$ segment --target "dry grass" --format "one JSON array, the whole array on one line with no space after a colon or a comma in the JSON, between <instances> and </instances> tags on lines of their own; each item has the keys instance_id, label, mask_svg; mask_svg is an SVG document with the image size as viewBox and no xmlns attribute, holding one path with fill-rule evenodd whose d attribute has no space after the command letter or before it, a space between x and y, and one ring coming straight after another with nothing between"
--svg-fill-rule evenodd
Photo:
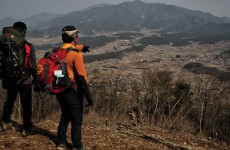
<instances>
[{"instance_id":1,"label":"dry grass","mask_svg":"<svg viewBox=\"0 0 230 150\"><path fill-rule=\"evenodd\" d=\"M141 150L165 150L174 149L158 141L164 141L185 149L208 150L212 149L217 150L228 149L226 142L220 142L215 139L210 138L205 135L196 135L197 130L189 120L178 121L177 118L169 120L163 124L162 123L148 122L146 118L141 126L132 127L126 113L119 117L115 115L113 116L100 115L94 111L89 113L89 110L85 109L83 129L83 142L89 150ZM136 53L134 52L128 53L121 59L113 59L85 64L90 79L94 76L93 72L96 68L101 72L112 71L130 76L141 77L143 70L164 71L168 71L172 72L173 80L179 79L193 82L195 75L181 68L189 62L200 62L207 66L215 67L222 70L227 71L227 69L223 67L223 64L208 60L223 52L230 44L229 42L210 45L202 45L194 44L190 46L178 47L170 47L169 45L157 46L147 46L144 51ZM29 149L33 150L48 149L55 149L56 139L56 132L60 116L58 112L52 114L52 118L46 117L45 119L34 123L38 127L36 133L25 138L22 138L19 131L13 130L6 132L0 131L0 149L12 150L21 149ZM3 100L0 103L0 115L3 107ZM70 130L68 130L68 142L70 142ZM19 124L19 128L21 125L20 120L16 120ZM1 99L5 99L5 95L1 95ZM103 53L101 50L96 53ZM111 45L106 48L114 47ZM176 57L180 54L180 58ZM91 51L98 51L96 49Z\"/></svg>"},{"instance_id":2,"label":"dry grass","mask_svg":"<svg viewBox=\"0 0 230 150\"><path fill-rule=\"evenodd\" d=\"M209 149L218 150L223 150L227 149L226 143L214 143L213 141L209 141L201 137L194 136L190 134L183 133L166 130L162 130L161 128L146 126L133 127L126 124L112 122L108 127L105 123L107 119L93 113L88 113L90 114L84 115L83 134L83 142L88 150L141 150L139 149L148 150L169 150L174 148L170 148L169 144L180 147L182 149L211 150ZM56 145L56 134L58 123L58 119L53 119L51 120L47 119L43 121L35 124L37 127L34 134L27 137L21 137L20 132L15 130L4 132L0 132L0 149L9 150L16 150L21 149L36 150L47 149L51 150L55 149ZM70 138L70 125L69 127L67 137L69 143L71 143ZM163 140L163 143L158 142Z\"/></svg>"}]
</instances>

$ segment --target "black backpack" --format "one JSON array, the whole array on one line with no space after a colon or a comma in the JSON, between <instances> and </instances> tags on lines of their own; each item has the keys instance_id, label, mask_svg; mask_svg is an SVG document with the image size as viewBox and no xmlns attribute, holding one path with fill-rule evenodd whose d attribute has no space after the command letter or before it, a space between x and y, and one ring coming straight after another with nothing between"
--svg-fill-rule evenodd
<instances>
[{"instance_id":1,"label":"black backpack","mask_svg":"<svg viewBox=\"0 0 230 150\"><path fill-rule=\"evenodd\" d=\"M15 78L19 78L22 74L24 66L25 60L26 51L25 44L25 33L21 31L18 29L11 27L4 27L3 29L3 33L0 37L0 77Z\"/></svg>"}]
</instances>

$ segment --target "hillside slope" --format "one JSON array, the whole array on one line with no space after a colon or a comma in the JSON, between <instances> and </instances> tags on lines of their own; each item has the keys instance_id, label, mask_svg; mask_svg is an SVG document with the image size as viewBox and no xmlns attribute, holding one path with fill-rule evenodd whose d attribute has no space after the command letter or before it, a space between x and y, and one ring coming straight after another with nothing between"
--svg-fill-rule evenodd
<instances>
[{"instance_id":1,"label":"hillside slope","mask_svg":"<svg viewBox=\"0 0 230 150\"><path fill-rule=\"evenodd\" d=\"M192 149L199 150L228 150L227 144L223 142L219 142L214 139L206 137L201 137L192 132L183 129L192 127L192 124L181 123L184 128L179 130L175 129L171 130L166 130L149 125L149 126L144 125L137 127L129 126L129 121L111 122L107 122L106 119L93 113L84 115L83 134L83 142L86 146L88 150L141 150L139 149L148 150ZM131 73L141 73L144 69L161 70L167 70L172 71L174 76L181 79L185 78L192 79L193 74L181 68L188 63L196 61L210 67L215 67L223 70L221 61L217 59L211 59L220 56L226 59L228 58L228 53L230 42L220 43L212 45L199 45L195 43L188 46L180 47L174 47L169 45L159 46L154 45L146 47L142 52L134 52L125 53L122 58L116 58L86 63L86 68L89 73L89 77L91 80L93 74L91 73L93 69L106 70L114 70L121 71L128 74ZM34 124L38 127L33 134L25 138L21 137L20 132L15 130L4 132L0 131L0 150L14 150L18 149L22 150L26 149L37 150L44 150L42 149L53 150L56 146L56 134L60 116L58 114L52 115L52 119L48 118ZM109 43L104 49L96 49L90 52L94 54L102 54L107 52L105 50L113 49L113 44ZM3 106L3 100L0 99L0 117ZM68 142L70 142L70 130L68 130ZM21 128L21 121L16 121L20 123L17 127Z\"/></svg>"},{"instance_id":2,"label":"hillside slope","mask_svg":"<svg viewBox=\"0 0 230 150\"><path fill-rule=\"evenodd\" d=\"M88 150L150 150L159 150L182 149L187 150L191 149L202 150L223 150L227 149L226 143L214 143L213 140L208 141L207 139L203 139L199 137L195 137L189 134L184 134L162 130L157 128L148 128L144 126L136 127L132 127L127 124L125 126L124 124L112 123L107 124L105 119L93 116L95 114L91 114L84 116L85 118L83 125L83 142ZM32 150L40 150L44 149L51 150L55 149L56 145L56 131L58 124L58 119L54 120L50 120L46 119L46 120L36 123L35 124L37 128L35 129L33 134L29 136L25 137L21 137L20 132L16 130L12 130L5 132L0 131L0 149L9 150L23 149ZM68 135L67 133L68 142L70 142L70 129L68 129ZM20 124L16 127L19 128Z\"/></svg>"}]
</instances>

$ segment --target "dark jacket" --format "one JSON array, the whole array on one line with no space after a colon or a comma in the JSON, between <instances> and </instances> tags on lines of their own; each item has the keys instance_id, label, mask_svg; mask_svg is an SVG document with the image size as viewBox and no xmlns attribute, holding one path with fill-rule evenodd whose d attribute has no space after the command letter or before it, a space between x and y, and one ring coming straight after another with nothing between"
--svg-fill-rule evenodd
<instances>
[{"instance_id":1,"label":"dark jacket","mask_svg":"<svg viewBox=\"0 0 230 150\"><path fill-rule=\"evenodd\" d=\"M9 85L9 80L11 81L10 83L12 83L13 80L15 84L31 84L35 81L37 80L36 73L37 67L36 63L35 50L32 44L27 42L26 40L25 43L26 44L30 47L29 62L32 65L25 67L25 68L21 76L19 77L21 78L16 79L12 79L3 75L2 80L2 84L3 88L8 88L6 87L11 86L13 85Z\"/></svg>"}]
</instances>

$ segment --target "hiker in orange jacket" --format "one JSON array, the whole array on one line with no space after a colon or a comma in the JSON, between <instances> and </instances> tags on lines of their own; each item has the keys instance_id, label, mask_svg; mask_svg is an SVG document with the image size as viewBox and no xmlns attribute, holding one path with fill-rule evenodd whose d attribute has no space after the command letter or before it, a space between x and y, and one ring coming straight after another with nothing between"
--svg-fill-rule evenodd
<instances>
[{"instance_id":1,"label":"hiker in orange jacket","mask_svg":"<svg viewBox=\"0 0 230 150\"><path fill-rule=\"evenodd\" d=\"M62 29L62 37L63 43L62 48L67 50L67 54L66 58L67 68L68 75L72 83L73 87L66 90L62 92L57 94L57 99L61 108L62 113L61 118L59 123L57 135L58 139L57 149L61 149L66 148L66 135L68 123L71 122L71 137L73 145L73 149L84 149L82 144L81 131L82 128L83 102L84 95L88 103L87 106L92 106L92 100L88 85L87 77L82 53L83 52L89 51L87 46L77 44L79 31L73 26L67 26Z\"/></svg>"}]
</instances>

